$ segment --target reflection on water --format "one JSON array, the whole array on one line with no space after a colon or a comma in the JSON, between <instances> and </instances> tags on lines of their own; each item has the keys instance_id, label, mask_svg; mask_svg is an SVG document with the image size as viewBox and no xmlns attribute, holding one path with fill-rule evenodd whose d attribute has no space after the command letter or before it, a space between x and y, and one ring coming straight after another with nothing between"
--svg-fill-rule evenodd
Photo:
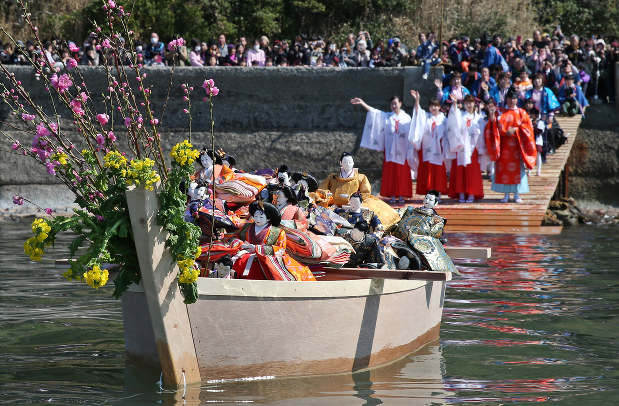
<instances>
[{"instance_id":1,"label":"reflection on water","mask_svg":"<svg viewBox=\"0 0 619 406\"><path fill-rule=\"evenodd\" d=\"M111 286L97 291L63 279L51 260L66 255L61 248L50 253L42 263L31 263L23 253L23 241L29 236L27 224L0 224L0 372L1 404L98 404L131 405L159 403L196 405L245 403L279 405L445 405L475 403L487 405L551 402L562 405L613 404L619 397L619 380L617 354L619 281L616 264L619 260L619 249L613 228L580 228L566 231L558 236L473 235L457 234L448 236L450 245L491 246L494 257L488 261L466 260L459 264L464 275L448 283L440 341L387 366L353 374L324 377L244 380L208 383L178 391L161 390L156 383L160 376L147 374L124 362L120 302L111 298ZM66 246L67 241L60 240L58 247Z\"/></svg>"}]
</instances>

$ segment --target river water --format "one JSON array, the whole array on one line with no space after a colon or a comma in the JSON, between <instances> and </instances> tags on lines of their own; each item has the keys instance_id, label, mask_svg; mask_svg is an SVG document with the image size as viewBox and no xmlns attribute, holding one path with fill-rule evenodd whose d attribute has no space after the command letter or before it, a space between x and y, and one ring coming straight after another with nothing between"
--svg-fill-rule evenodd
<instances>
[{"instance_id":1,"label":"river water","mask_svg":"<svg viewBox=\"0 0 619 406\"><path fill-rule=\"evenodd\" d=\"M0 404L167 405L245 404L294 405L496 405L551 402L558 405L602 405L619 404L619 247L616 227L580 227L566 230L558 236L453 234L447 236L449 245L492 246L493 258L487 261L468 260L458 264L463 274L448 283L440 339L418 352L392 364L357 374L297 379L270 379L230 382L211 382L177 391L162 390L157 384L158 376L147 376L125 362L120 301L113 299L109 287L96 291L84 285L64 280L52 260L66 256L67 239L61 240L41 263L30 262L23 252L23 243L30 233L28 224L0 223Z\"/></svg>"}]
</instances>

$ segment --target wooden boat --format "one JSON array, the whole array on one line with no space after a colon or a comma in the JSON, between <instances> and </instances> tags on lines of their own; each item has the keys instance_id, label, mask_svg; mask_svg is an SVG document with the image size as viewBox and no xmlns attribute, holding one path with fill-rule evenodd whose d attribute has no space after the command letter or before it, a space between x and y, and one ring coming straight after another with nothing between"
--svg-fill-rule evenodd
<instances>
[{"instance_id":1,"label":"wooden boat","mask_svg":"<svg viewBox=\"0 0 619 406\"><path fill-rule=\"evenodd\" d=\"M354 371L392 362L438 338L445 295L446 282L451 279L451 273L416 271L397 271L342 269L328 273L317 282L295 282L198 278L199 299L195 304L184 305L176 281L173 262L164 248L165 234L154 222L157 201L155 193L137 189L126 192L142 274L141 287L133 286L122 298L126 356L137 364L163 372L165 383L174 385L218 379L229 379L250 377L328 374ZM449 254L472 257L488 257L489 249L453 249Z\"/></svg>"}]
</instances>

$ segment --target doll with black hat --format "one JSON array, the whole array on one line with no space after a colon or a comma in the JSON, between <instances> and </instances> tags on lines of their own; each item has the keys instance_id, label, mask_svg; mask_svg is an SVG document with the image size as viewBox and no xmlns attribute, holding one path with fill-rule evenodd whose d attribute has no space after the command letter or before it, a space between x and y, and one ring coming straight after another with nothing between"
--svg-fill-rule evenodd
<instances>
[{"instance_id":1,"label":"doll with black hat","mask_svg":"<svg viewBox=\"0 0 619 406\"><path fill-rule=\"evenodd\" d=\"M341 216L348 221L351 225L355 225L358 221L364 221L368 223L369 227L369 232L374 233L382 233L384 230L380 221L376 215L366 208L362 207L363 199L361 192L355 192L350 197L349 204L335 210L335 213Z\"/></svg>"},{"instance_id":2,"label":"doll with black hat","mask_svg":"<svg viewBox=\"0 0 619 406\"><path fill-rule=\"evenodd\" d=\"M355 224L353 229L347 234L343 238L353 246L355 252L351 253L349 261L343 266L348 267L362 267L378 269L384 267L385 263L378 243L379 239L373 234L369 232L369 224L364 220L360 220Z\"/></svg>"},{"instance_id":3,"label":"doll with black hat","mask_svg":"<svg viewBox=\"0 0 619 406\"><path fill-rule=\"evenodd\" d=\"M319 203L317 200L323 201L324 199L316 193L318 186L317 180L312 176L305 172L294 172L290 178L291 185L297 196L297 200L300 207L306 208L314 202Z\"/></svg>"},{"instance_id":4,"label":"doll with black hat","mask_svg":"<svg viewBox=\"0 0 619 406\"><path fill-rule=\"evenodd\" d=\"M332 193L331 203L340 207L349 203L349 199L352 194L356 192L360 192L363 198L363 206L376 214L386 230L398 222L400 218L397 212L385 202L377 198L371 194L371 186L368 178L364 175L359 173L358 169L354 167L354 159L351 153L345 152L340 155L340 171L331 174L321 182L319 189Z\"/></svg>"}]
</instances>

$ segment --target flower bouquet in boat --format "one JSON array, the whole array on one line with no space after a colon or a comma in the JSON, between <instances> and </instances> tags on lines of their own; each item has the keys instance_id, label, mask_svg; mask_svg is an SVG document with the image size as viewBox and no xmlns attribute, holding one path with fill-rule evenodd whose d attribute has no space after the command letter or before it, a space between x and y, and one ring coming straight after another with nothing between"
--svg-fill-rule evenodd
<instances>
[{"instance_id":1,"label":"flower bouquet in boat","mask_svg":"<svg viewBox=\"0 0 619 406\"><path fill-rule=\"evenodd\" d=\"M24 243L24 250L32 260L40 260L61 232L70 231L76 236L70 245L69 269L63 276L99 288L108 283L109 273L104 264L117 264L119 270L114 280L114 296L120 297L129 285L140 283L141 277L126 194L134 190L156 191L162 209L157 213L157 223L167 231L166 247L179 267L178 281L187 303L196 301L196 281L198 273L193 264L199 253L199 228L182 220L185 209L185 194L179 190L179 184L190 177L194 170L194 160L200 155L188 140L177 144L168 155L162 149L160 129L165 116L163 111L155 111L150 100L153 85L146 85L147 74L138 60L133 44L123 40L132 36L127 24L130 14L112 0L102 4L107 16L105 24L96 26L91 36L98 41L97 49L103 56L101 79L107 81L104 94L92 94L74 57L59 62L54 60L40 37L25 3L20 0L23 20L31 27L37 49L29 63L33 67L32 74L48 95L52 109L44 108L8 67L0 63L4 77L0 91L5 104L17 121L2 131L13 152L39 163L42 171L64 183L74 195L77 208L72 216L55 216L52 209L45 209L46 217L36 219L32 225L33 236ZM212 80L204 81L204 101L212 106L212 100L219 92ZM179 36L167 45L172 54L185 43ZM190 98L195 89L183 84L184 100L191 109ZM13 196L14 204L35 203L29 196ZM55 43L50 46L68 48L72 54L78 50L73 43ZM18 43L3 29L16 48ZM170 86L174 69L170 73Z\"/></svg>"}]
</instances>

